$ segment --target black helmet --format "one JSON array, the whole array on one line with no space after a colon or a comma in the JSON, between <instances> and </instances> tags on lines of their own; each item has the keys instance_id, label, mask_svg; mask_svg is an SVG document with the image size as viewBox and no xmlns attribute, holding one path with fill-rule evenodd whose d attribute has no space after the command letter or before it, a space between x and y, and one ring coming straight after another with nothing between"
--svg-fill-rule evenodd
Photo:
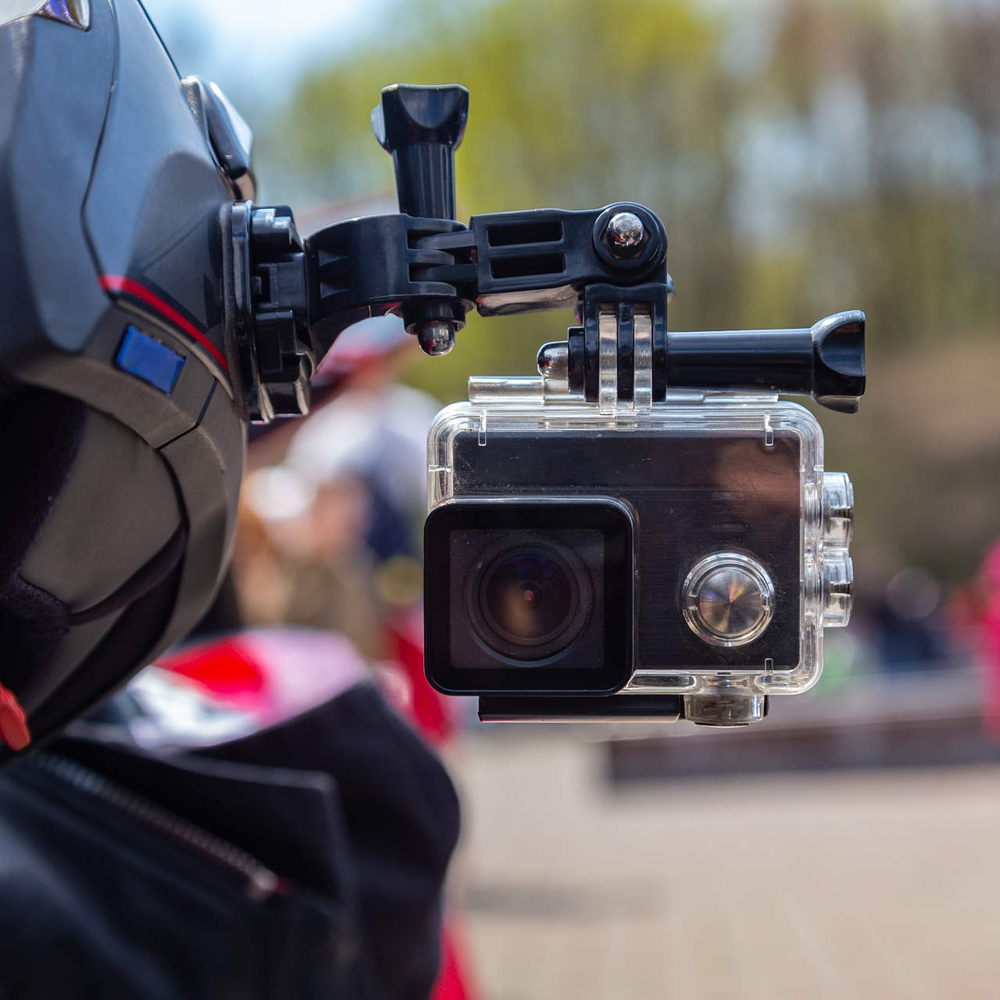
<instances>
[{"instance_id":1,"label":"black helmet","mask_svg":"<svg viewBox=\"0 0 1000 1000\"><path fill-rule=\"evenodd\" d=\"M223 338L219 216L223 207L252 196L248 130L217 89L192 77L182 82L138 0L90 4L23 0L0 26L0 423L0 732L12 750L44 737L82 712L194 625L210 601L224 566L235 517L246 434Z\"/></svg>"}]
</instances>

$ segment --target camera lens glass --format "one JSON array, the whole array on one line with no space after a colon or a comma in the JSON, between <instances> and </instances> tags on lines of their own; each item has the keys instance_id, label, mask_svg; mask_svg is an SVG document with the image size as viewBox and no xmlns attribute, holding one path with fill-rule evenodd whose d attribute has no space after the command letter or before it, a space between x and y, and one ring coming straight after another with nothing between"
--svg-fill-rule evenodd
<instances>
[{"instance_id":1,"label":"camera lens glass","mask_svg":"<svg viewBox=\"0 0 1000 1000\"><path fill-rule=\"evenodd\" d=\"M577 601L576 587L571 577L556 560L541 552L523 552L501 558L491 569L484 581L482 597L486 616L497 629L516 641L531 643L542 641L562 631L571 617Z\"/></svg>"},{"instance_id":2,"label":"camera lens glass","mask_svg":"<svg viewBox=\"0 0 1000 1000\"><path fill-rule=\"evenodd\" d=\"M591 611L593 599L589 573L574 552L551 539L538 539L491 549L479 562L474 572L474 581L469 593L471 617L481 640L492 649L511 659L539 659L564 649L583 632Z\"/></svg>"}]
</instances>

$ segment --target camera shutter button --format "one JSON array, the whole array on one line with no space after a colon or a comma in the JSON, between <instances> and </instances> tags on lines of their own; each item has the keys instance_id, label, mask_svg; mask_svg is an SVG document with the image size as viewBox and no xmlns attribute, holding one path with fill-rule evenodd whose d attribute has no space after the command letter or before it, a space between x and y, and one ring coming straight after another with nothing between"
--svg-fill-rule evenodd
<instances>
[{"instance_id":1,"label":"camera shutter button","mask_svg":"<svg viewBox=\"0 0 1000 1000\"><path fill-rule=\"evenodd\" d=\"M721 552L707 556L694 565L684 582L682 612L688 625L699 638L712 645L728 647L744 645L756 639L768 626L774 611L774 587L769 575L760 563L748 556L739 553Z\"/></svg>"}]
</instances>

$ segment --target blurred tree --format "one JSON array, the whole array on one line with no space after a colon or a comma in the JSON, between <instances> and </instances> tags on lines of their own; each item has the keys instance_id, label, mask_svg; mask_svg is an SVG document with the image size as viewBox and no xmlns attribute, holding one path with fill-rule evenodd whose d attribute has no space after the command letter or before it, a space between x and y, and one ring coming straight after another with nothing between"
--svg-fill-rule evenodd
<instances>
[{"instance_id":1,"label":"blurred tree","mask_svg":"<svg viewBox=\"0 0 1000 1000\"><path fill-rule=\"evenodd\" d=\"M725 273L733 262L730 236L724 228L701 225L725 199L727 161L723 153L725 115L701 120L702 108L728 105L727 86L703 70L718 46L718 23L682 2L636 2L624 19L615 5L556 0L530 9L519 3L475 4L421 7L421 23L389 52L383 46L305 80L277 133L287 169L306 197L345 197L392 185L391 163L372 138L367 117L381 87L392 80L461 82L471 90L470 126L456 161L460 215L551 205L583 209L625 197L667 209L667 227L698 234L698 247L681 238L682 259ZM474 319L462 337L462 350L415 378L446 397L464 392L464 380L469 371L512 372L531 370L538 345L559 333L563 317L528 317L490 322L488 329ZM729 283L717 286L705 312L721 321L734 310Z\"/></svg>"},{"instance_id":2,"label":"blurred tree","mask_svg":"<svg viewBox=\"0 0 1000 1000\"><path fill-rule=\"evenodd\" d=\"M828 465L850 468L859 492L859 574L905 561L917 561L954 578L969 574L985 543L1000 530L1000 425L990 375L1000 357L994 338L1000 307L1000 92L995 85L995 52L1000 51L1000 9L995 5L929 3L920 6L852 2L701 4L688 0L636 0L626 6L594 0L465 2L398 5L398 15L369 46L329 69L309 74L267 135L262 172L304 203L391 189L391 164L371 136L367 115L387 82L462 82L472 91L470 125L457 164L460 215L547 205L581 209L624 197L646 203L663 215L670 239L669 264L679 288L670 323L677 329L807 325L826 312L859 305L869 312L871 391L858 418L827 416ZM411 379L445 398L459 398L469 372L530 372L538 344L561 335L567 315L484 321L473 318L451 357L414 368Z\"/></svg>"}]
</instances>

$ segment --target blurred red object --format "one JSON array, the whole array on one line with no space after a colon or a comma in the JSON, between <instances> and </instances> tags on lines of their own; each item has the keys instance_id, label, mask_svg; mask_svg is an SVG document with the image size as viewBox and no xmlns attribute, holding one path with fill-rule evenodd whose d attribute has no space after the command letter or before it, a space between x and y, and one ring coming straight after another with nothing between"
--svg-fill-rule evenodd
<instances>
[{"instance_id":1,"label":"blurred red object","mask_svg":"<svg viewBox=\"0 0 1000 1000\"><path fill-rule=\"evenodd\" d=\"M956 590L951 596L949 610L953 629L960 641L964 637L970 647L974 646L980 663L982 683L982 716L984 730L994 739L1000 743L1000 541L996 541L987 551L977 576Z\"/></svg>"},{"instance_id":2,"label":"blurred red object","mask_svg":"<svg viewBox=\"0 0 1000 1000\"><path fill-rule=\"evenodd\" d=\"M447 742L454 733L454 724L450 710L453 704L431 686L427 680L424 671L423 626L422 613L418 610L411 610L395 616L389 623L389 648L394 659L409 680L411 695L408 716L415 727L432 745L439 746Z\"/></svg>"},{"instance_id":3,"label":"blurred red object","mask_svg":"<svg viewBox=\"0 0 1000 1000\"><path fill-rule=\"evenodd\" d=\"M457 947L462 941L455 918L446 918L442 936L442 950L441 967L431 1000L475 1000L475 996L469 984L469 977L467 971L467 964L462 958L464 952Z\"/></svg>"},{"instance_id":4,"label":"blurred red object","mask_svg":"<svg viewBox=\"0 0 1000 1000\"><path fill-rule=\"evenodd\" d=\"M189 679L218 700L254 716L261 727L272 725L330 699L369 675L367 666L353 645L343 637L323 631L303 628L275 627L245 630L185 646L159 659L157 665Z\"/></svg>"},{"instance_id":5,"label":"blurred red object","mask_svg":"<svg viewBox=\"0 0 1000 1000\"><path fill-rule=\"evenodd\" d=\"M993 738L1000 741L1000 542L996 542L987 553L980 572L983 601L981 608L979 634L984 675L983 679L984 691L983 714L984 726Z\"/></svg>"}]
</instances>

